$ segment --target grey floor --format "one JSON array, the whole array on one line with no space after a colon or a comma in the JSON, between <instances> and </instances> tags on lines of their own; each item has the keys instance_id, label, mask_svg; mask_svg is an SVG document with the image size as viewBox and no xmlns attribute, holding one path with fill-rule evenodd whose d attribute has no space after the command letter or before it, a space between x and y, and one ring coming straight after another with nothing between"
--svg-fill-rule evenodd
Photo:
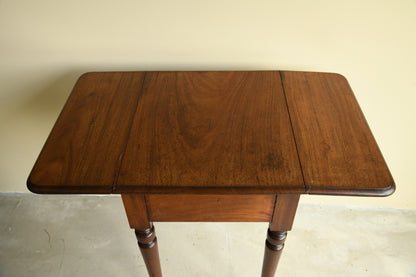
<instances>
[{"instance_id":1,"label":"grey floor","mask_svg":"<svg viewBox=\"0 0 416 277\"><path fill-rule=\"evenodd\" d=\"M136 244L134 233L129 229L120 198L116 196L65 196L1 193L0 198L0 276L147 276L145 267ZM300 204L293 229L289 234L276 276L416 276L416 211ZM260 276L265 234L268 223L155 223L163 271L165 276Z\"/></svg>"}]
</instances>

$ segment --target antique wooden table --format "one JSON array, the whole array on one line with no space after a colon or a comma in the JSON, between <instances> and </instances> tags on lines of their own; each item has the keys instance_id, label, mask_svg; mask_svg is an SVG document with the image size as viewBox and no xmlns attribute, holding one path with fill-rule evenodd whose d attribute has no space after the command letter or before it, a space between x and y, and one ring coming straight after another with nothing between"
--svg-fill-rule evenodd
<instances>
[{"instance_id":1,"label":"antique wooden table","mask_svg":"<svg viewBox=\"0 0 416 277\"><path fill-rule=\"evenodd\" d=\"M287 231L291 229L300 194L384 196L394 193L394 182L363 115L345 78L339 74L329 73L279 71L224 71L212 72L106 72L86 73L80 77L41 152L28 179L28 187L32 192L51 194L121 194L130 227L135 230L139 245L150 276L162 276L153 221L270 222L266 242L262 276L273 276L285 241Z\"/></svg>"}]
</instances>

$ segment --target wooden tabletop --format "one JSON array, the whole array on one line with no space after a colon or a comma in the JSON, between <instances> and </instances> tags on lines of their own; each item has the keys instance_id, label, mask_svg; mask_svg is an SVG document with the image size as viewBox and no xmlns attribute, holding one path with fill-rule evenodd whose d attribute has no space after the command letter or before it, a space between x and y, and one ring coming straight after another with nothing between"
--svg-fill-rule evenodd
<instances>
[{"instance_id":1,"label":"wooden tabletop","mask_svg":"<svg viewBox=\"0 0 416 277\"><path fill-rule=\"evenodd\" d=\"M279 71L211 71L207 72L95 72L82 75L75 86L28 178L28 188L35 193L99 193L242 194L292 193L382 196L391 194L395 187L394 182L363 115L345 78L339 74L329 73Z\"/></svg>"}]
</instances>

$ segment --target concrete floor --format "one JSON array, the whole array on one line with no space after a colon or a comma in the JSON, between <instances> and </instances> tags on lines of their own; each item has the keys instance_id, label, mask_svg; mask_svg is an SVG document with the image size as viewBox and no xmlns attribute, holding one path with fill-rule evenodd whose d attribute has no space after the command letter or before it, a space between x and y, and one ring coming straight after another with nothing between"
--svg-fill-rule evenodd
<instances>
[{"instance_id":1,"label":"concrete floor","mask_svg":"<svg viewBox=\"0 0 416 277\"><path fill-rule=\"evenodd\" d=\"M133 231L129 229L120 197L114 196L73 196L18 194L2 193L0 197L0 276L122 276L148 276L137 246ZM292 230L289 234L277 272L277 276L416 276L416 211L301 204ZM267 223L155 223L158 239L162 268L165 276L260 276L261 267Z\"/></svg>"}]
</instances>

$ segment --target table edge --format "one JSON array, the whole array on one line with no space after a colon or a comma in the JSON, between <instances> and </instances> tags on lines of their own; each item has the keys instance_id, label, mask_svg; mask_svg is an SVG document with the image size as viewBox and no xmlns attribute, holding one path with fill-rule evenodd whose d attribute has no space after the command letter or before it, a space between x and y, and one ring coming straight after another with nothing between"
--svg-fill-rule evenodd
<instances>
[{"instance_id":1,"label":"table edge","mask_svg":"<svg viewBox=\"0 0 416 277\"><path fill-rule=\"evenodd\" d=\"M255 194L294 194L317 195L340 196L386 197L394 193L396 188L395 182L384 188L363 189L335 187L312 187L306 192L304 187L269 187L265 188L251 187L221 188L215 187L209 188L187 187L189 188L168 187L141 187L121 186L113 190L107 186L94 186L94 190L92 187L78 186L62 186L58 188L51 186L39 186L30 181L30 175L27 181L27 187L32 193L41 194L173 194L191 194L198 195L203 194L222 195Z\"/></svg>"}]
</instances>

